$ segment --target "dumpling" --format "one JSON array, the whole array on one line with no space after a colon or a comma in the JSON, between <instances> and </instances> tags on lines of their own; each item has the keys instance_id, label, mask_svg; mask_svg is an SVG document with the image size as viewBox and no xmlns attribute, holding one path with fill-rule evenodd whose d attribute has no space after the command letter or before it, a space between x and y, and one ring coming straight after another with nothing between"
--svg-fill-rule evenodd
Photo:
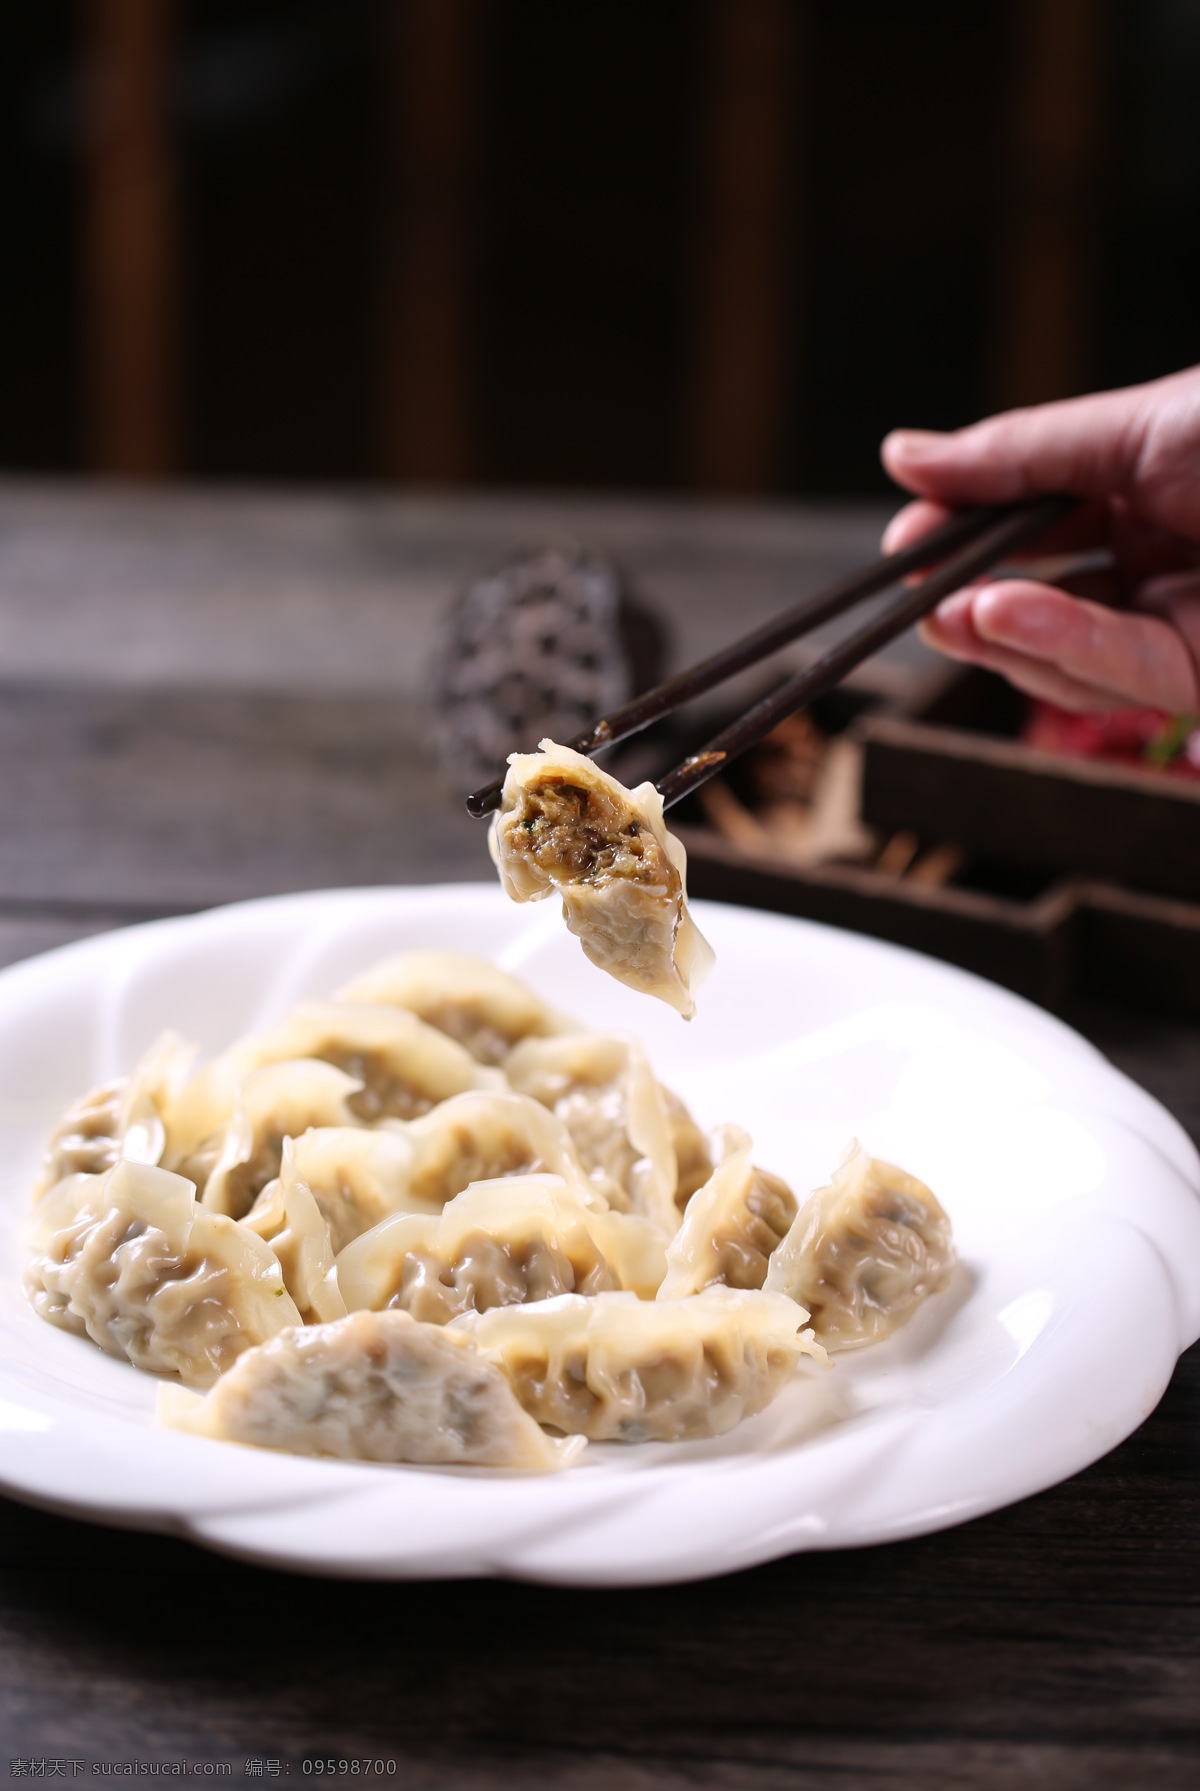
<instances>
[{"instance_id":1,"label":"dumpling","mask_svg":"<svg viewBox=\"0 0 1200 1791\"><path fill-rule=\"evenodd\" d=\"M417 1322L402 1311L358 1311L337 1322L288 1330L245 1355L203 1400L170 1387L159 1390L159 1422L192 1434L302 1454L388 1462L489 1466L539 1471L567 1466L578 1456L579 1444L548 1438L520 1407L501 1372L477 1353L469 1338Z\"/></svg>"},{"instance_id":2,"label":"dumpling","mask_svg":"<svg viewBox=\"0 0 1200 1791\"><path fill-rule=\"evenodd\" d=\"M407 1009L466 1048L478 1062L499 1065L514 1045L526 1038L549 1036L574 1029L572 1023L553 1011L521 981L485 959L465 953L431 950L410 952L388 958L340 989L338 999L360 1003L377 1003Z\"/></svg>"},{"instance_id":3,"label":"dumpling","mask_svg":"<svg viewBox=\"0 0 1200 1791\"><path fill-rule=\"evenodd\" d=\"M632 1210L656 1221L670 1236L679 1222L675 1202L676 1162L666 1100L640 1044L622 1034L578 1033L550 1039L528 1039L516 1047L503 1064L511 1086L553 1111L567 1128L585 1170L614 1206Z\"/></svg>"},{"instance_id":4,"label":"dumpling","mask_svg":"<svg viewBox=\"0 0 1200 1791\"><path fill-rule=\"evenodd\" d=\"M143 1056L131 1075L102 1084L70 1105L55 1125L33 1193L35 1201L67 1175L105 1173L121 1158L156 1165L163 1154L166 1138L165 1126L196 1050L176 1034L164 1031Z\"/></svg>"},{"instance_id":5,"label":"dumpling","mask_svg":"<svg viewBox=\"0 0 1200 1791\"><path fill-rule=\"evenodd\" d=\"M738 1127L726 1127L724 1156L708 1182L690 1199L682 1225L667 1250L667 1274L658 1291L659 1300L700 1293L705 1287L720 1284L743 1289L761 1289L766 1277L769 1258L788 1232L797 1212L797 1201L783 1180L751 1164L751 1138Z\"/></svg>"},{"instance_id":6,"label":"dumpling","mask_svg":"<svg viewBox=\"0 0 1200 1791\"><path fill-rule=\"evenodd\" d=\"M375 1123L383 1117L414 1118L450 1096L470 1088L503 1086L497 1072L482 1068L463 1047L407 1011L369 1004L327 1001L302 1003L274 1028L241 1041L201 1069L183 1086L174 1111L173 1140L179 1154L194 1150L227 1123L237 1091L248 1075L267 1065L287 1060L319 1059L354 1077L361 1087L354 1098L353 1117L363 1124Z\"/></svg>"},{"instance_id":7,"label":"dumpling","mask_svg":"<svg viewBox=\"0 0 1200 1791\"><path fill-rule=\"evenodd\" d=\"M715 1287L687 1300L644 1302L629 1293L604 1293L590 1299L572 1293L531 1305L501 1307L456 1318L449 1328L469 1335L485 1357L501 1367L523 1408L540 1423L566 1434L582 1434L594 1440L673 1441L721 1434L764 1407L775 1397L803 1354L824 1361L824 1352L801 1327L805 1314L780 1296Z\"/></svg>"},{"instance_id":8,"label":"dumpling","mask_svg":"<svg viewBox=\"0 0 1200 1791\"><path fill-rule=\"evenodd\" d=\"M240 1219L248 1212L262 1189L279 1175L284 1141L302 1134L311 1127L353 1125L353 1104L362 1084L328 1063L304 1058L294 1062L273 1063L249 1076L238 1091L217 1159L203 1189L204 1206Z\"/></svg>"},{"instance_id":9,"label":"dumpling","mask_svg":"<svg viewBox=\"0 0 1200 1791\"><path fill-rule=\"evenodd\" d=\"M506 894L520 903L560 893L566 924L592 962L628 986L666 1001L687 1019L695 1012L694 991L712 964L713 953L687 913L685 848L666 830L660 796L650 782L630 791L579 753L544 740L538 754L511 754L500 807L489 829L489 847Z\"/></svg>"},{"instance_id":10,"label":"dumpling","mask_svg":"<svg viewBox=\"0 0 1200 1791\"><path fill-rule=\"evenodd\" d=\"M955 1260L949 1219L931 1191L916 1178L869 1155L855 1143L828 1185L811 1196L771 1258L764 1289L788 1295L810 1311L814 1332L831 1351L879 1341L906 1322L926 1296L946 1285Z\"/></svg>"},{"instance_id":11,"label":"dumpling","mask_svg":"<svg viewBox=\"0 0 1200 1791\"><path fill-rule=\"evenodd\" d=\"M280 1177L266 1187L242 1223L268 1242L281 1267L284 1283L305 1323L332 1321L345 1316L348 1309L339 1289L329 1226L312 1194L296 1172L294 1143L290 1138L283 1143Z\"/></svg>"},{"instance_id":12,"label":"dumpling","mask_svg":"<svg viewBox=\"0 0 1200 1791\"><path fill-rule=\"evenodd\" d=\"M208 1386L244 1351L299 1322L299 1313L285 1289L278 1261L264 1241L226 1217L208 1212L195 1201L192 1184L168 1171L122 1160L102 1176L65 1179L36 1209L28 1235L35 1252L26 1272L26 1289L38 1315L151 1372L174 1373L191 1386Z\"/></svg>"},{"instance_id":13,"label":"dumpling","mask_svg":"<svg viewBox=\"0 0 1200 1791\"><path fill-rule=\"evenodd\" d=\"M356 1239L337 1257L338 1286L349 1309L400 1307L422 1321L442 1324L466 1311L544 1299L566 1292L590 1295L625 1286L651 1297L665 1269L664 1249L655 1228L638 1219L586 1209L558 1176L536 1175L475 1184L449 1201L438 1218L398 1214Z\"/></svg>"},{"instance_id":14,"label":"dumpling","mask_svg":"<svg viewBox=\"0 0 1200 1791\"><path fill-rule=\"evenodd\" d=\"M543 1172L561 1176L587 1205L604 1208L604 1196L586 1177L563 1124L535 1102L518 1094L472 1091L450 1099L412 1124L391 1123L377 1130L314 1129L294 1139L295 1174L307 1185L329 1226L333 1250L337 1255L355 1238L396 1212L437 1216L447 1203L473 1182Z\"/></svg>"},{"instance_id":15,"label":"dumpling","mask_svg":"<svg viewBox=\"0 0 1200 1791\"><path fill-rule=\"evenodd\" d=\"M396 1211L439 1214L443 1201L419 1199L410 1189L417 1156L406 1127L370 1129L341 1127L315 1127L291 1139L290 1152L296 1177L308 1188L329 1230L331 1249L335 1255L351 1241ZM260 1196L246 1221L257 1225L260 1205L274 1199L274 1189L269 1187Z\"/></svg>"},{"instance_id":16,"label":"dumpling","mask_svg":"<svg viewBox=\"0 0 1200 1791\"><path fill-rule=\"evenodd\" d=\"M472 1183L508 1176L547 1173L561 1176L585 1204L606 1210L606 1197L586 1176L567 1130L558 1118L532 1099L513 1092L502 1094L471 1092L453 1098L405 1129L415 1155L407 1192L417 1202L442 1206Z\"/></svg>"},{"instance_id":17,"label":"dumpling","mask_svg":"<svg viewBox=\"0 0 1200 1791\"><path fill-rule=\"evenodd\" d=\"M684 1211L691 1196L710 1178L714 1166L707 1136L693 1118L680 1097L660 1084L665 1102L677 1167L677 1178L674 1198L678 1210Z\"/></svg>"}]
</instances>

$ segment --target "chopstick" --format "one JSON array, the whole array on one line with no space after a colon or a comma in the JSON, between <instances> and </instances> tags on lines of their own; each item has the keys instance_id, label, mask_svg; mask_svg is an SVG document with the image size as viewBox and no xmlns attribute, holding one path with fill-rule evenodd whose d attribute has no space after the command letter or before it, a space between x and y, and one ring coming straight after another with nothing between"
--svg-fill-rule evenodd
<instances>
[{"instance_id":1,"label":"chopstick","mask_svg":"<svg viewBox=\"0 0 1200 1791\"><path fill-rule=\"evenodd\" d=\"M634 734L866 599L968 543L977 543L941 567L933 579L953 579L914 614L914 621L965 580L994 564L1006 551L1032 538L1076 501L1063 496L1017 505L964 509L900 552L881 557L755 629L737 641L627 703L565 743L569 748L589 756ZM874 634L883 615L749 711L700 753L689 757L659 785L666 805L678 801L730 759L754 744L783 717L833 685L866 656L911 624L902 619L876 642ZM842 649L871 637L848 664L807 694L803 692L759 732L753 732L764 705L778 702L797 683L823 670ZM503 781L501 777L466 797L467 812L480 819L499 807ZM912 598L932 584L928 579L904 595L906 612ZM749 729L742 744L728 744L726 736L740 740L743 727Z\"/></svg>"},{"instance_id":2,"label":"chopstick","mask_svg":"<svg viewBox=\"0 0 1200 1791\"><path fill-rule=\"evenodd\" d=\"M1036 537L1076 506L1078 499L1060 493L1007 508L976 540L919 583L900 592L894 600L815 663L784 682L659 781L657 787L665 809L676 804L739 755L758 743L789 715L834 687L863 661L931 612L942 599L991 568L1007 553Z\"/></svg>"}]
</instances>

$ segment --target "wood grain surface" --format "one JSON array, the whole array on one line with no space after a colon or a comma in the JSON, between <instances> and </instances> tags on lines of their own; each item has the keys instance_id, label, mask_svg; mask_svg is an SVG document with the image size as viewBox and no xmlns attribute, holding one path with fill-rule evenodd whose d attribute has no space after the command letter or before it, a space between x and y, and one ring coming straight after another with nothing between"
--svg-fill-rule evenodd
<instances>
[{"instance_id":1,"label":"wood grain surface","mask_svg":"<svg viewBox=\"0 0 1200 1791\"><path fill-rule=\"evenodd\" d=\"M0 1500L0 1777L30 1759L99 1766L135 1761L229 1762L228 1784L305 1781L304 1756L394 1760L403 1787L702 1788L919 1787L1191 1790L1200 1780L1200 1348L1184 1357L1163 1403L1134 1437L1082 1475L1012 1509L927 1539L853 1552L802 1555L720 1581L657 1591L576 1592L501 1583L345 1584L278 1574L214 1558L179 1540L110 1531ZM481 835L420 760L421 727L411 702L346 684L342 658L327 689L308 674L264 693L214 671L168 692L106 676L54 678L49 651L14 677L0 644L0 962L115 924L242 895L327 884L485 875ZM1190 1027L1095 1004L1074 1016L1085 1032L1200 1135L1200 1033ZM237 583L252 504L228 536L178 494L143 511L165 564L173 537L194 542L202 515L214 590ZM725 539L705 512L690 537L685 517L664 508L659 536L642 514L647 557L683 585L706 540L735 567L744 517ZM83 610L89 588L87 532L67 505L77 550L56 560L57 599ZM269 501L285 556L311 525L304 502ZM106 583L96 599L121 630L120 599ZM20 514L19 496L0 494L0 521ZM453 558L454 508L446 506L444 556ZM0 619L7 601L0 539Z\"/></svg>"}]
</instances>

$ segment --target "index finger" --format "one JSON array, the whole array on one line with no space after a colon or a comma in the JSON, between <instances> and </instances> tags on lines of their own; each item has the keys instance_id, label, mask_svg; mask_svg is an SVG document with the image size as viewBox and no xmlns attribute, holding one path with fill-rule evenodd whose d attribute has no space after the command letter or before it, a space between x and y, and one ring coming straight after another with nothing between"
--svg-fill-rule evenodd
<instances>
[{"instance_id":1,"label":"index finger","mask_svg":"<svg viewBox=\"0 0 1200 1791\"><path fill-rule=\"evenodd\" d=\"M885 467L901 487L942 505L1012 502L1047 492L1064 491L1113 507L1124 505L1145 524L1172 531L1188 541L1200 541L1200 492L1194 472L1200 453L1200 370L1200 366L1141 386L1007 412L950 433L898 429L885 439L881 452Z\"/></svg>"}]
</instances>

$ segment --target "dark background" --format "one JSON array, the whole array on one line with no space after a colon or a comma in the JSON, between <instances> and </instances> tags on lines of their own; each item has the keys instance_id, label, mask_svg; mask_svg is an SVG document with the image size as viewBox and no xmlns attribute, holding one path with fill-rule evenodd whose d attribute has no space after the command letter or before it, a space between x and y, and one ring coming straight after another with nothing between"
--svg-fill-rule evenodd
<instances>
[{"instance_id":1,"label":"dark background","mask_svg":"<svg viewBox=\"0 0 1200 1791\"><path fill-rule=\"evenodd\" d=\"M188 477L422 481L823 494L881 491L876 442L893 423L952 425L994 407L1146 378L1200 357L1200 6L1189 0L515 0L43 0L0 10L0 468Z\"/></svg>"}]
</instances>

